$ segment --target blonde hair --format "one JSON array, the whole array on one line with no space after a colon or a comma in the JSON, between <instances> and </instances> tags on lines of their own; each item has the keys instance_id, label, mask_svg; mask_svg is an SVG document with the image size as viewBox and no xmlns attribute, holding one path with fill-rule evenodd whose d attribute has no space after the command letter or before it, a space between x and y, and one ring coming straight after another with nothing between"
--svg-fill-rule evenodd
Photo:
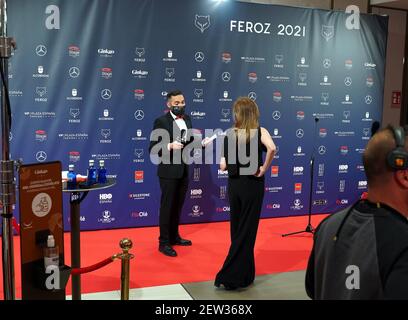
<instances>
[{"instance_id":1,"label":"blonde hair","mask_svg":"<svg viewBox=\"0 0 408 320\"><path fill-rule=\"evenodd\" d=\"M234 121L235 121L233 129L237 132L238 130L238 137L244 138L243 136L245 133L245 139L247 143L252 137L255 133L252 129L259 129L259 109L257 105L254 101L247 97L239 97L234 103L233 107Z\"/></svg>"}]
</instances>

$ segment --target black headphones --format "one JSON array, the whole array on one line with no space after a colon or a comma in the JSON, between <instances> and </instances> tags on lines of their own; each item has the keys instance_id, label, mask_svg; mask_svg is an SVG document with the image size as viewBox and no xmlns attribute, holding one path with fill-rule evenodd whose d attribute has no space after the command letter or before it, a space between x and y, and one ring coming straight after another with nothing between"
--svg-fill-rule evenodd
<instances>
[{"instance_id":1,"label":"black headphones","mask_svg":"<svg viewBox=\"0 0 408 320\"><path fill-rule=\"evenodd\" d=\"M395 170L403 170L408 168L408 153L405 149L404 144L405 146L405 132L404 128L400 127L392 127L390 128L393 132L396 143L396 148L389 152L387 156L387 162L390 167Z\"/></svg>"}]
</instances>

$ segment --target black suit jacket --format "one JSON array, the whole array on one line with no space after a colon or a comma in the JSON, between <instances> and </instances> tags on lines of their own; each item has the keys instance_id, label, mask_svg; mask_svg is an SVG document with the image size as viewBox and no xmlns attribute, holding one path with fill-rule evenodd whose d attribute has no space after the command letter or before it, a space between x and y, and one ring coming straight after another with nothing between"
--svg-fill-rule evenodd
<instances>
[{"instance_id":1,"label":"black suit jacket","mask_svg":"<svg viewBox=\"0 0 408 320\"><path fill-rule=\"evenodd\" d=\"M159 151L158 156L166 158L171 163L167 164L163 163L159 163L158 166L157 174L160 178L177 179L181 178L186 175L188 175L188 166L182 162L183 163L177 164L173 163L174 158L179 158L183 150L170 150L169 154L162 155L164 154ZM181 132L175 121L169 111L167 114L160 117L156 119L154 123L153 130L158 129L162 129L166 130L169 134L170 140L168 143L175 141L177 137L181 137ZM152 153L152 148L163 140L160 137L158 141L154 141L151 135L151 139L149 148L149 152ZM192 128L191 120L189 116L185 115L184 120L188 129ZM186 138L188 144L192 142L193 138L189 132L187 132L188 134ZM180 154L176 156L175 153L179 152ZM164 147L167 148L167 142ZM164 150L167 152L167 149Z\"/></svg>"}]
</instances>

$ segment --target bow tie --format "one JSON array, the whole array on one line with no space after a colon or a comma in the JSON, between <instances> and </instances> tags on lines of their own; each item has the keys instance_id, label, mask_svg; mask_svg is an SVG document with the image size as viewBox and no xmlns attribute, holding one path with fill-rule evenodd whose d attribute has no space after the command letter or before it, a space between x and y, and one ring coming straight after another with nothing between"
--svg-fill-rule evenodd
<instances>
[{"instance_id":1,"label":"bow tie","mask_svg":"<svg viewBox=\"0 0 408 320\"><path fill-rule=\"evenodd\" d=\"M179 119L183 119L186 117L183 115L179 115L181 116L176 116L175 120L176 118L176 120Z\"/></svg>"}]
</instances>

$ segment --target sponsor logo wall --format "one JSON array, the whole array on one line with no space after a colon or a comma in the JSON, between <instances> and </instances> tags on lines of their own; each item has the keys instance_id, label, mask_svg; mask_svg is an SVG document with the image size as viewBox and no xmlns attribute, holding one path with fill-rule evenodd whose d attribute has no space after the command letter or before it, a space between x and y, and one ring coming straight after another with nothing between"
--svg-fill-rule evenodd
<instances>
[{"instance_id":1,"label":"sponsor logo wall","mask_svg":"<svg viewBox=\"0 0 408 320\"><path fill-rule=\"evenodd\" d=\"M104 160L109 176L118 180L115 186L102 192L91 192L81 205L81 226L82 230L157 225L160 197L156 167L151 163L148 151L149 139L154 119L164 113L166 93L176 88L183 90L194 127L202 132L207 128L225 130L233 125L232 104L238 96L247 96L256 101L260 109L262 126L268 128L278 148L276 157L266 177L262 217L272 217L308 214L310 179L310 157L314 150L315 157L312 213L335 212L356 200L367 187L360 157L368 141L372 122L381 119L382 115L387 18L373 15L361 15L360 30L347 30L345 23L348 13L245 3L231 1L215 5L213 1L166 0L112 1L85 0L78 2L55 0L49 11L49 1L14 0L8 4L8 34L16 39L18 47L10 61L10 90L13 118L11 147L13 159L22 158L25 163L61 160L65 169L73 162L78 173L86 174L88 159ZM227 175L215 164L190 165L190 183L181 219L182 223L228 220L230 212L227 188ZM65 197L64 227L68 228L69 207Z\"/></svg>"}]
</instances>

